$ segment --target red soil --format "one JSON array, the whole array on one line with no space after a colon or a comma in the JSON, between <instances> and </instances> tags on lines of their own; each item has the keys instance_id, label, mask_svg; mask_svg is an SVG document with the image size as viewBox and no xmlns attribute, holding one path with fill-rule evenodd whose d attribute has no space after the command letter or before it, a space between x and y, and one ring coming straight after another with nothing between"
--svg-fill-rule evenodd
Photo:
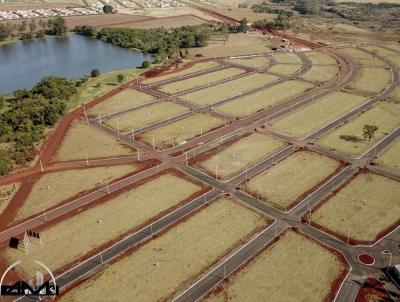
<instances>
[{"instance_id":1,"label":"red soil","mask_svg":"<svg viewBox=\"0 0 400 302\"><path fill-rule=\"evenodd\" d=\"M393 301L388 293L384 287L383 283L374 278L368 278L363 285L359 291L357 296L355 302L371 302L370 298L373 297L378 299L379 300L374 300L372 301L385 302L391 302Z\"/></svg>"},{"instance_id":2,"label":"red soil","mask_svg":"<svg viewBox=\"0 0 400 302\"><path fill-rule=\"evenodd\" d=\"M372 265L376 262L375 261L374 257L366 253L363 253L359 255L358 258L360 262L366 265Z\"/></svg>"}]
</instances>

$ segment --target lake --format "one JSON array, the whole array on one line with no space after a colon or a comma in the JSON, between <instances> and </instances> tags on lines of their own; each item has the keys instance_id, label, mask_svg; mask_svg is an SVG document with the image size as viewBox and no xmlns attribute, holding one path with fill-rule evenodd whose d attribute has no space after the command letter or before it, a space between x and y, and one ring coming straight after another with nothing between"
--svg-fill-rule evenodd
<instances>
[{"instance_id":1,"label":"lake","mask_svg":"<svg viewBox=\"0 0 400 302\"><path fill-rule=\"evenodd\" d=\"M140 66L144 60L150 60L151 56L145 55L141 52L123 48L95 39L77 35L71 35L66 38L49 37L45 39L21 42L0 46L0 93L5 94L9 93L17 89L25 88L30 89L45 76L53 75L74 78L81 78L84 74L89 74L92 69L96 68L103 72L123 69Z\"/></svg>"}]
</instances>

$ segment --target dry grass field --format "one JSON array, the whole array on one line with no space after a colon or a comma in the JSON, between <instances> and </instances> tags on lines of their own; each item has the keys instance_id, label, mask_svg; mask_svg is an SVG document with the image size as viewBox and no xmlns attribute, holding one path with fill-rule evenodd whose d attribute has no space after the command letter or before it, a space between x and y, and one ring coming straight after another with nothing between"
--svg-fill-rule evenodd
<instances>
[{"instance_id":1,"label":"dry grass field","mask_svg":"<svg viewBox=\"0 0 400 302\"><path fill-rule=\"evenodd\" d=\"M191 102L201 105L208 105L228 98L233 97L252 90L256 89L274 81L278 79L277 77L271 75L265 74L260 74L256 73L225 83L184 95L182 98Z\"/></svg>"},{"instance_id":2,"label":"dry grass field","mask_svg":"<svg viewBox=\"0 0 400 302\"><path fill-rule=\"evenodd\" d=\"M280 84L272 86L272 87L256 93L233 100L215 108L215 110L224 114L227 114L233 117L241 118L249 115L266 108L300 94L313 87L312 84L300 81L287 81Z\"/></svg>"},{"instance_id":3,"label":"dry grass field","mask_svg":"<svg viewBox=\"0 0 400 302\"><path fill-rule=\"evenodd\" d=\"M391 96L395 98L400 100L400 86L399 86L392 92Z\"/></svg>"},{"instance_id":4,"label":"dry grass field","mask_svg":"<svg viewBox=\"0 0 400 302\"><path fill-rule=\"evenodd\" d=\"M14 184L4 185L0 186L0 216L1 216L3 212L7 207L15 194L18 190L20 186L20 183L12 183Z\"/></svg>"},{"instance_id":5,"label":"dry grass field","mask_svg":"<svg viewBox=\"0 0 400 302\"><path fill-rule=\"evenodd\" d=\"M117 94L103 101L90 109L89 114L97 116L98 115L102 115L110 113L117 112L126 108L146 103L151 101L155 98L148 94L138 91L134 89L130 89L128 88Z\"/></svg>"},{"instance_id":6,"label":"dry grass field","mask_svg":"<svg viewBox=\"0 0 400 302\"><path fill-rule=\"evenodd\" d=\"M206 62L198 63L188 68L175 72L166 74L151 78L146 79L141 82L144 84L151 84L162 81L186 75L193 73L202 71L219 66L221 65L217 62L213 61L208 61Z\"/></svg>"},{"instance_id":7,"label":"dry grass field","mask_svg":"<svg viewBox=\"0 0 400 302\"><path fill-rule=\"evenodd\" d=\"M153 142L156 149L164 149L181 144L196 137L206 133L212 130L220 127L224 125L225 121L203 113L198 113L191 116L164 126L146 132L137 136L138 139L141 140L150 146L153 146Z\"/></svg>"},{"instance_id":8,"label":"dry grass field","mask_svg":"<svg viewBox=\"0 0 400 302\"><path fill-rule=\"evenodd\" d=\"M394 51L384 48L380 47L376 47L372 46L373 47L366 47L366 49L381 56L385 58L392 63L398 68L400 69L400 54L398 51L400 50Z\"/></svg>"},{"instance_id":9,"label":"dry grass field","mask_svg":"<svg viewBox=\"0 0 400 302\"><path fill-rule=\"evenodd\" d=\"M257 69L261 69L267 67L269 63L269 59L266 57L252 57L250 58L239 58L227 60L227 62L229 62L240 65L248 67Z\"/></svg>"},{"instance_id":10,"label":"dry grass field","mask_svg":"<svg viewBox=\"0 0 400 302\"><path fill-rule=\"evenodd\" d=\"M295 73L301 69L302 65L298 64L278 64L273 66L267 70L274 73L277 73L282 75L287 76L291 75Z\"/></svg>"},{"instance_id":11,"label":"dry grass field","mask_svg":"<svg viewBox=\"0 0 400 302\"><path fill-rule=\"evenodd\" d=\"M124 113L108 120L105 123L115 129L119 129L123 132L128 131L134 129L140 128L153 123L189 111L190 109L181 105L171 102L158 102L151 105L140 109Z\"/></svg>"},{"instance_id":12,"label":"dry grass field","mask_svg":"<svg viewBox=\"0 0 400 302\"><path fill-rule=\"evenodd\" d=\"M82 257L91 251L115 239L128 232L133 231L160 214L170 210L179 204L202 190L201 186L170 173L156 177L120 194L108 201L83 211L78 214L60 222L41 232L41 237L46 248L33 248L26 257L33 257L42 261L54 270L59 269ZM8 250L5 257L11 262L24 256L22 251ZM69 238L64 241L60 238Z\"/></svg>"},{"instance_id":13,"label":"dry grass field","mask_svg":"<svg viewBox=\"0 0 400 302\"><path fill-rule=\"evenodd\" d=\"M377 93L382 91L389 86L392 80L392 74L389 69L381 68L360 68L359 72L356 76L356 78L346 87L373 93Z\"/></svg>"},{"instance_id":14,"label":"dry grass field","mask_svg":"<svg viewBox=\"0 0 400 302\"><path fill-rule=\"evenodd\" d=\"M399 120L400 110L400 105L384 102L383 102L376 105L371 109L352 119L348 122L323 136L318 140L318 144L322 145L327 147L352 156L359 156L369 148L376 143L400 124ZM378 126L378 129L373 137L370 141L363 139L362 134L363 128L366 124ZM355 135L360 139L357 142L347 141L340 138L341 135Z\"/></svg>"},{"instance_id":15,"label":"dry grass field","mask_svg":"<svg viewBox=\"0 0 400 302\"><path fill-rule=\"evenodd\" d=\"M384 46L391 49L395 51L400 51L400 43L393 43L391 44L385 44ZM400 3L400 0L399 1Z\"/></svg>"},{"instance_id":16,"label":"dry grass field","mask_svg":"<svg viewBox=\"0 0 400 302\"><path fill-rule=\"evenodd\" d=\"M317 51L311 51L309 52L304 52L304 55L311 61L314 66L314 64L331 65L336 65L337 63L335 59L329 55L325 53Z\"/></svg>"},{"instance_id":17,"label":"dry grass field","mask_svg":"<svg viewBox=\"0 0 400 302\"><path fill-rule=\"evenodd\" d=\"M292 135L294 129L294 135L301 138L330 122L366 101L365 97L341 92L333 92L318 99L314 102L304 107L301 107L270 122L272 128L280 132Z\"/></svg>"},{"instance_id":18,"label":"dry grass field","mask_svg":"<svg viewBox=\"0 0 400 302\"><path fill-rule=\"evenodd\" d=\"M205 85L213 84L213 83L239 75L244 73L245 70L237 68L229 68L227 69L221 70L209 73L199 76L175 82L164 86L160 86L159 90L169 94L173 94Z\"/></svg>"},{"instance_id":19,"label":"dry grass field","mask_svg":"<svg viewBox=\"0 0 400 302\"><path fill-rule=\"evenodd\" d=\"M115 139L96 128L78 121L72 123L70 130L69 129L53 160L58 162L78 160L86 159L86 155L90 159L132 155L136 153L133 149L121 144Z\"/></svg>"},{"instance_id":20,"label":"dry grass field","mask_svg":"<svg viewBox=\"0 0 400 302\"><path fill-rule=\"evenodd\" d=\"M242 185L243 190L251 194L260 198L264 201L281 210L289 210L304 193L310 190L320 183L335 171L339 167L339 163L334 160L316 153L305 151L297 152L270 168L257 175Z\"/></svg>"},{"instance_id":21,"label":"dry grass field","mask_svg":"<svg viewBox=\"0 0 400 302\"><path fill-rule=\"evenodd\" d=\"M222 14L238 20L245 18L251 22L262 19L266 19L271 20L275 18L276 16L275 14L263 13L257 13L252 10L250 3L248 8L238 8L238 4L241 4L245 2L243 1L235 1L229 0L227 4L225 5L230 6L229 8L220 6L214 7L212 9ZM235 5L232 3L236 2Z\"/></svg>"},{"instance_id":22,"label":"dry grass field","mask_svg":"<svg viewBox=\"0 0 400 302\"><path fill-rule=\"evenodd\" d=\"M332 80L337 74L339 70L337 66L323 66L313 65L310 70L305 73L302 77L303 79L311 81L322 82L326 82Z\"/></svg>"},{"instance_id":23,"label":"dry grass field","mask_svg":"<svg viewBox=\"0 0 400 302\"><path fill-rule=\"evenodd\" d=\"M78 169L59 172L55 172L44 174L34 185L28 197L18 212L15 221L23 219L57 205L65 200L73 197L80 193L93 189L97 187L104 186L111 182L135 171L137 167L133 165L119 165L121 166L102 167L98 167L82 169Z\"/></svg>"},{"instance_id":24,"label":"dry grass field","mask_svg":"<svg viewBox=\"0 0 400 302\"><path fill-rule=\"evenodd\" d=\"M376 163L385 167L395 170L400 171L400 160L399 156L400 152L400 139L397 139L389 145L384 151L379 154Z\"/></svg>"},{"instance_id":25,"label":"dry grass field","mask_svg":"<svg viewBox=\"0 0 400 302\"><path fill-rule=\"evenodd\" d=\"M379 234L399 222L400 212L400 204L397 197L400 196L400 183L385 177L371 173L364 173L357 176L337 193L326 201L312 213L312 221L318 225L345 238L346 238L350 230L350 238L357 241L366 242L375 242Z\"/></svg>"},{"instance_id":26,"label":"dry grass field","mask_svg":"<svg viewBox=\"0 0 400 302\"><path fill-rule=\"evenodd\" d=\"M282 52L278 52L274 54L273 54L272 58L278 63L283 64L301 64L303 63L301 59L298 55L294 53Z\"/></svg>"},{"instance_id":27,"label":"dry grass field","mask_svg":"<svg viewBox=\"0 0 400 302\"><path fill-rule=\"evenodd\" d=\"M211 175L216 176L220 179L228 179L254 165L285 146L285 143L282 142L260 133L254 133L241 139L228 146L223 145L213 154L208 158L195 164L195 166L199 167Z\"/></svg>"},{"instance_id":28,"label":"dry grass field","mask_svg":"<svg viewBox=\"0 0 400 302\"><path fill-rule=\"evenodd\" d=\"M357 63L363 65L368 65L379 66L383 67L387 65L381 60L376 57L361 50L353 48L345 48L343 49L337 49L338 52L348 57L353 60Z\"/></svg>"},{"instance_id":29,"label":"dry grass field","mask_svg":"<svg viewBox=\"0 0 400 302\"><path fill-rule=\"evenodd\" d=\"M110 265L103 271L73 289L60 299L62 302L83 301L91 302L97 301L100 295L104 301L117 301L122 302L131 301L134 296L136 301L165 301L176 292L184 288L194 279L234 248L245 241L255 232L268 224L268 220L264 217L227 198L221 198L183 222L176 225L165 233L142 246L131 254ZM109 288L105 292L104 288Z\"/></svg>"},{"instance_id":30,"label":"dry grass field","mask_svg":"<svg viewBox=\"0 0 400 302\"><path fill-rule=\"evenodd\" d=\"M313 302L330 301L331 288L336 281L341 278L347 268L336 255L314 241L305 236L292 231L286 231L277 241L270 245L259 255L225 282L213 293L202 301L209 302L223 302L227 301L234 302L266 301L283 302L297 302L302 301Z\"/></svg>"}]
</instances>

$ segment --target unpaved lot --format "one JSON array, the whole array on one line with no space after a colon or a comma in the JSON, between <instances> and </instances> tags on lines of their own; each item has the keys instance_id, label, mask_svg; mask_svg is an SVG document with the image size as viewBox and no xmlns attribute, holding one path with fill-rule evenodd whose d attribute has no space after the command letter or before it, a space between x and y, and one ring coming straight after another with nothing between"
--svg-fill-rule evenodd
<instances>
[{"instance_id":1,"label":"unpaved lot","mask_svg":"<svg viewBox=\"0 0 400 302\"><path fill-rule=\"evenodd\" d=\"M19 183L12 183L14 184L4 185L0 186L0 217L5 209L6 209L13 197L15 195L19 188L21 184Z\"/></svg>"}]
</instances>

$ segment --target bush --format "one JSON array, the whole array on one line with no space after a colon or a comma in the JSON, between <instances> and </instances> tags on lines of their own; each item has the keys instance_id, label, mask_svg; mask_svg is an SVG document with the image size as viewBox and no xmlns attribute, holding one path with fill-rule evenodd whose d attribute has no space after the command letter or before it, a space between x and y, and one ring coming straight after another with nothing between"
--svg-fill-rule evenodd
<instances>
[{"instance_id":1,"label":"bush","mask_svg":"<svg viewBox=\"0 0 400 302\"><path fill-rule=\"evenodd\" d=\"M100 71L97 69L93 69L91 72L91 77L98 77L100 75Z\"/></svg>"},{"instance_id":2,"label":"bush","mask_svg":"<svg viewBox=\"0 0 400 302\"><path fill-rule=\"evenodd\" d=\"M364 141L358 137L354 135L340 135L340 139L347 141L354 142L359 142Z\"/></svg>"},{"instance_id":3,"label":"bush","mask_svg":"<svg viewBox=\"0 0 400 302\"><path fill-rule=\"evenodd\" d=\"M114 9L111 5L107 4L103 6L103 11L105 14L109 14L113 13Z\"/></svg>"},{"instance_id":4,"label":"bush","mask_svg":"<svg viewBox=\"0 0 400 302\"><path fill-rule=\"evenodd\" d=\"M145 60L142 64L142 68L144 68L145 69L150 67L150 62L146 60L146 62Z\"/></svg>"},{"instance_id":5,"label":"bush","mask_svg":"<svg viewBox=\"0 0 400 302\"><path fill-rule=\"evenodd\" d=\"M45 32L44 31L41 31L37 32L35 37L39 39L46 37L45 36Z\"/></svg>"},{"instance_id":6,"label":"bush","mask_svg":"<svg viewBox=\"0 0 400 302\"><path fill-rule=\"evenodd\" d=\"M125 78L123 74L118 74L117 77L117 81L118 83L122 83L123 82Z\"/></svg>"}]
</instances>

